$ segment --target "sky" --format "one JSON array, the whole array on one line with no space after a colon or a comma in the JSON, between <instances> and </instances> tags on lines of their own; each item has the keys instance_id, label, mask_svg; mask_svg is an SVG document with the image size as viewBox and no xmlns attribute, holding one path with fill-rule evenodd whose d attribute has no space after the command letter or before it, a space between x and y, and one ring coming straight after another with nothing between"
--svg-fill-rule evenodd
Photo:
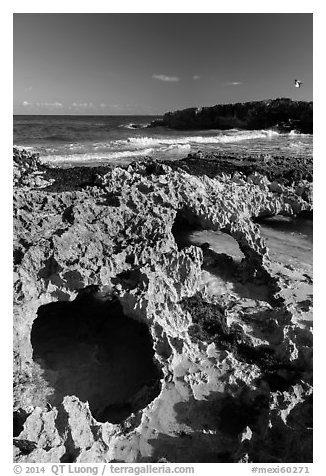
<instances>
[{"instance_id":1,"label":"sky","mask_svg":"<svg viewBox=\"0 0 326 476\"><path fill-rule=\"evenodd\" d=\"M313 99L313 15L309 13L243 13L239 14L213 13L159 13L155 14L73 13L15 13L13 17L13 114L102 114L107 115L160 114L177 109L282 97L309 101ZM303 81L301 88L294 88L294 78Z\"/></svg>"}]
</instances>

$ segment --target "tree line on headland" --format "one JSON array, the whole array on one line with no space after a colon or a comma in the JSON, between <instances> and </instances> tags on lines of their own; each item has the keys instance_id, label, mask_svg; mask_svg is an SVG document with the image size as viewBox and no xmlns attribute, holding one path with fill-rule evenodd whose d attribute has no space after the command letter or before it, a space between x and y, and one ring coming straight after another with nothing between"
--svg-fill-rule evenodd
<instances>
[{"instance_id":1,"label":"tree line on headland","mask_svg":"<svg viewBox=\"0 0 326 476\"><path fill-rule=\"evenodd\" d=\"M292 130L302 133L313 134L313 102L299 101L293 101L288 98L279 98L271 100L255 101L241 103L216 105L211 107L189 108L164 114L162 119L153 121L149 127L164 126L174 129L184 130L189 129L222 129L222 130L235 128L248 130L273 128L281 132L289 132Z\"/></svg>"}]
</instances>

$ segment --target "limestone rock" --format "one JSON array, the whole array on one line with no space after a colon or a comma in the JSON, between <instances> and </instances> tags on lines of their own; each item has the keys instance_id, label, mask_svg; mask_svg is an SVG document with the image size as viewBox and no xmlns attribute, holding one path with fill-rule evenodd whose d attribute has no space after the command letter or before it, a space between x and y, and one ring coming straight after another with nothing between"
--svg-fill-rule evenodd
<instances>
[{"instance_id":1,"label":"limestone rock","mask_svg":"<svg viewBox=\"0 0 326 476\"><path fill-rule=\"evenodd\" d=\"M292 461L298 455L293 441L297 438L305 448L303 461L311 461L309 419L311 404L311 332L302 326L298 312L290 303L282 280L272 266L267 247L253 218L279 214L291 215L312 209L310 184L302 181L300 186L277 183L260 174L231 176L223 174L215 178L199 176L161 164L140 163L99 175L95 184L64 191L53 191L50 186L36 190L17 180L14 198L15 250L14 256L15 298L14 328L15 374L14 405L22 420L15 442L15 460L25 462L91 462L112 461L135 462L157 461L186 462ZM174 225L178 217L191 225L228 234L236 240L244 257L239 268L239 280L256 285L264 282L266 297L256 301L226 294L223 298L210 295L201 288L203 262L208 256L205 247L187 246L180 249L174 234ZM299 417L301 409L306 419L293 427L291 417ZM283 446L273 444L281 433ZM101 382L97 389L90 385L91 380ZM65 356L58 367L59 352ZM232 261L223 260L224 266L232 266Z\"/></svg>"}]
</instances>

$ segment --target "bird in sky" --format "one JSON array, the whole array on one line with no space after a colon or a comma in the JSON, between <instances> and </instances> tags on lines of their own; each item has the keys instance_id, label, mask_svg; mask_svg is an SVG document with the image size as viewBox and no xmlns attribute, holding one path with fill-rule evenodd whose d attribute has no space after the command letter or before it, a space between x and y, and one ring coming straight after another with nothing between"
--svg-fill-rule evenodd
<instances>
[{"instance_id":1,"label":"bird in sky","mask_svg":"<svg viewBox=\"0 0 326 476\"><path fill-rule=\"evenodd\" d=\"M296 79L295 78L294 83L295 87L300 88L302 84L302 81L300 81Z\"/></svg>"}]
</instances>

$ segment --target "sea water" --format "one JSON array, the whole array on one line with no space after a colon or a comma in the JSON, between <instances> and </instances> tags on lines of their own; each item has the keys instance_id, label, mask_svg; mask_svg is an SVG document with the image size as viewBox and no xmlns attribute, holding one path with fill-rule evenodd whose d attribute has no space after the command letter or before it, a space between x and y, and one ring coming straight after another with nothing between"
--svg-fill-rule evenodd
<instances>
[{"instance_id":1,"label":"sea water","mask_svg":"<svg viewBox=\"0 0 326 476\"><path fill-rule=\"evenodd\" d=\"M108 164L113 165L123 165L149 157L156 159L175 160L185 157L190 153L200 150L204 152L221 152L265 154L302 157L312 157L312 135L292 132L283 134L270 130L254 130L250 131L234 129L230 130L212 130L178 131L163 127L147 128L148 124L159 117L155 116L55 116L14 116L13 140L15 145L39 154L43 162L59 167L68 167L76 165L94 166Z\"/></svg>"}]
</instances>

